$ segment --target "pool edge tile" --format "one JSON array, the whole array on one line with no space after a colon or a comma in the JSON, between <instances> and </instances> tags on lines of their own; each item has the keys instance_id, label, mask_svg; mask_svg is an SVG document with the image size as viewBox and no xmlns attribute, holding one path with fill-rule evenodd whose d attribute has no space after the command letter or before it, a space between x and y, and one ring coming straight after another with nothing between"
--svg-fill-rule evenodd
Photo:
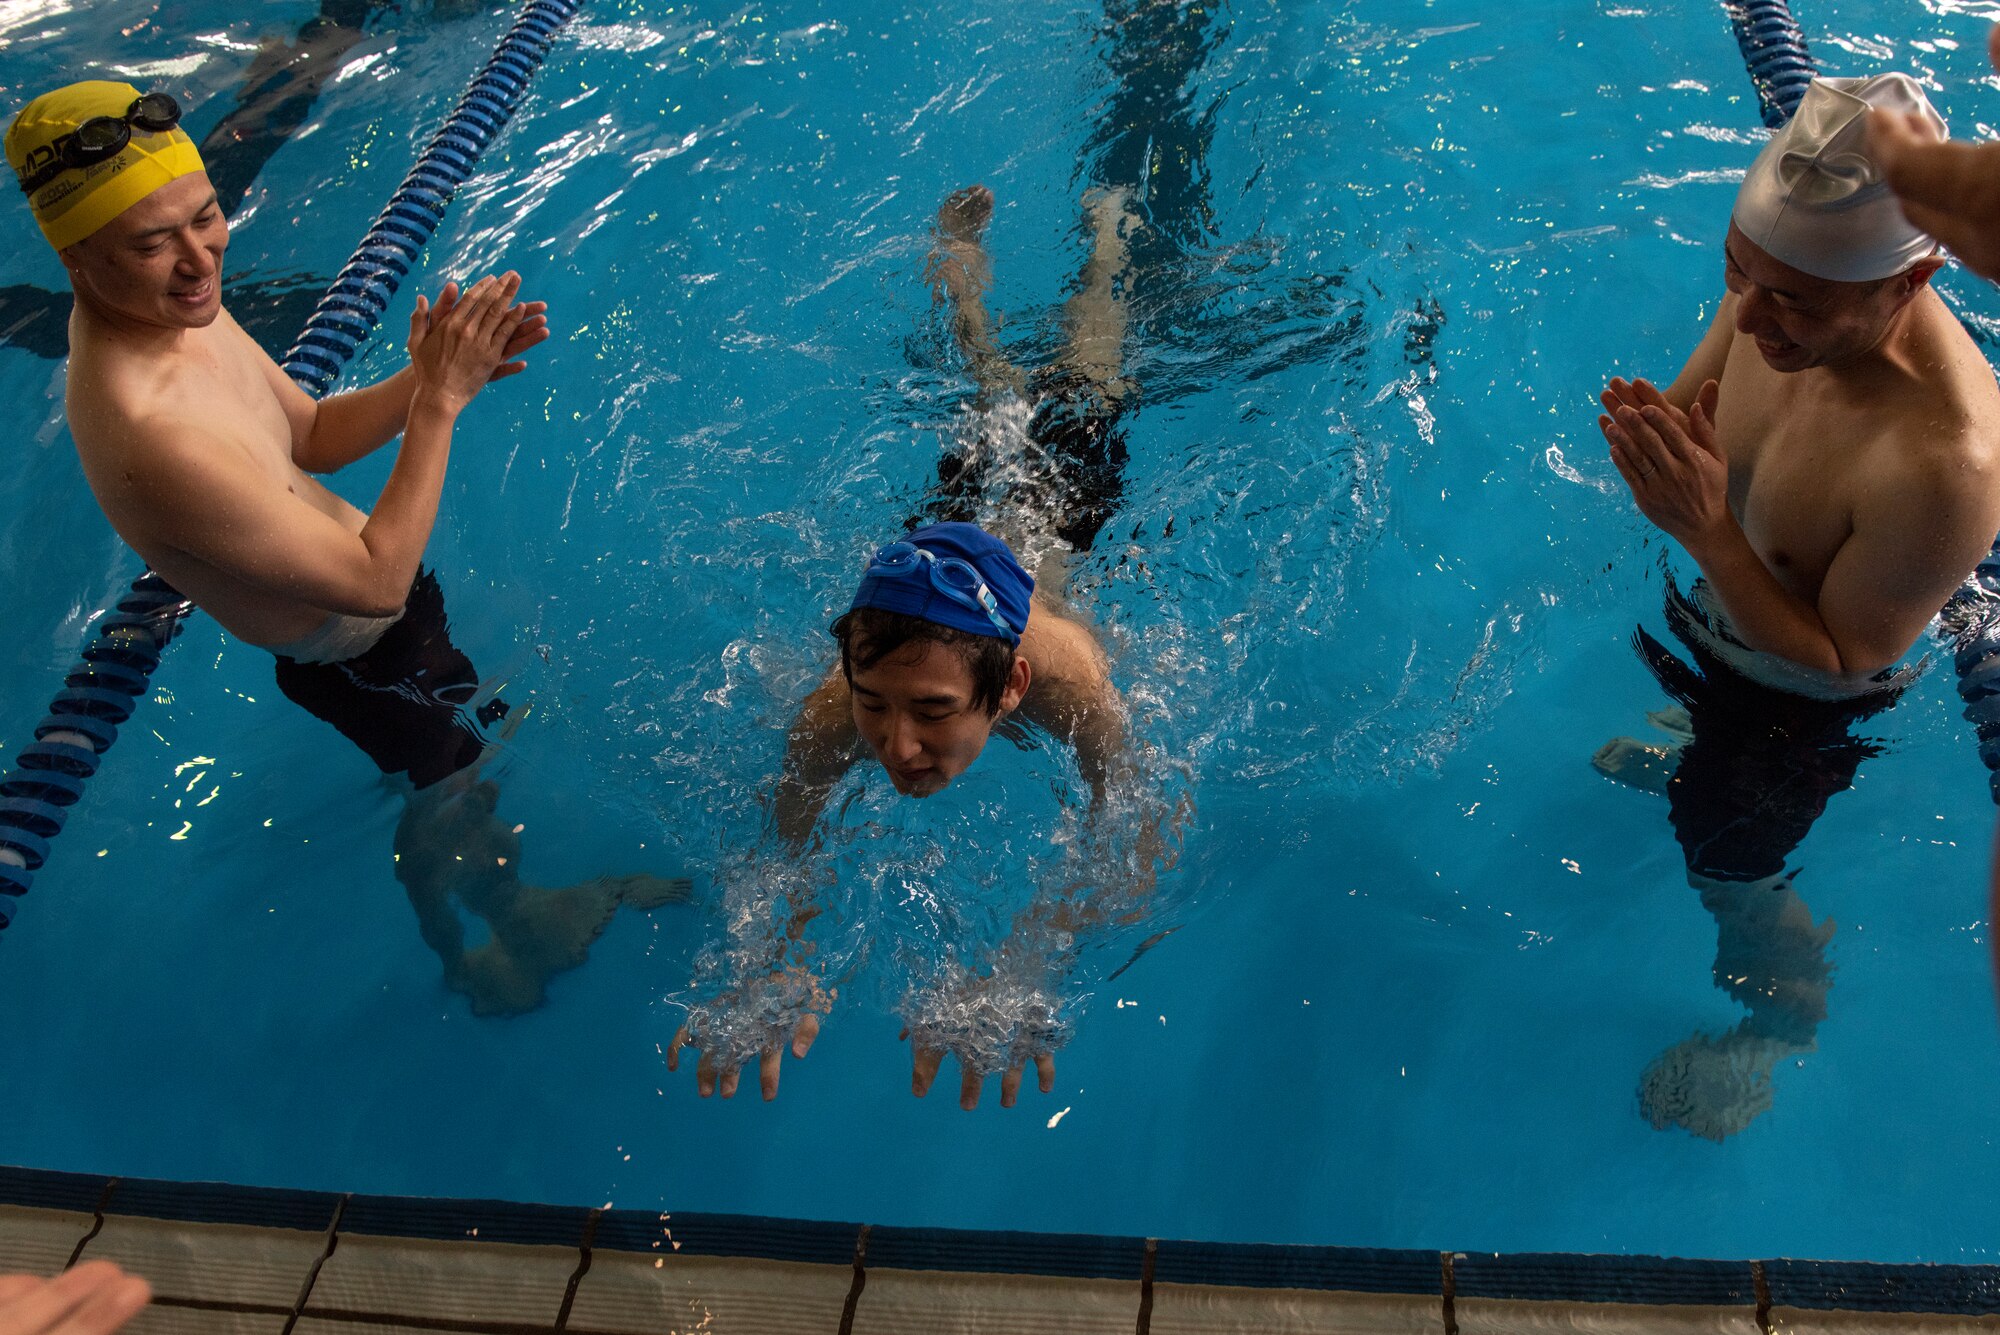
<instances>
[{"instance_id":1,"label":"pool edge tile","mask_svg":"<svg viewBox=\"0 0 2000 1335\"><path fill-rule=\"evenodd\" d=\"M64 1268L96 1224L95 1214L30 1206L0 1204L0 1272L30 1272L45 1276L52 1275Z\"/></svg>"},{"instance_id":2,"label":"pool edge tile","mask_svg":"<svg viewBox=\"0 0 2000 1335\"><path fill-rule=\"evenodd\" d=\"M664 1330L768 1331L775 1335L835 1335L852 1282L853 1268L757 1258L594 1251L589 1269L580 1277L566 1329L601 1335L653 1335Z\"/></svg>"}]
</instances>

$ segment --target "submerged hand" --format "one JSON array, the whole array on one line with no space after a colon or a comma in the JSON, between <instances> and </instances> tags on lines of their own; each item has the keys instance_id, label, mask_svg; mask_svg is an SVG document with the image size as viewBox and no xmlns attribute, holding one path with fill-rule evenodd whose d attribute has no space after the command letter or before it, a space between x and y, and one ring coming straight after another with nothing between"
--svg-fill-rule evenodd
<instances>
[{"instance_id":1,"label":"submerged hand","mask_svg":"<svg viewBox=\"0 0 2000 1335\"><path fill-rule=\"evenodd\" d=\"M1706 539L1732 521L1727 495L1728 471L1713 425L1719 387L1713 379L1704 384L1689 412L1682 413L1648 382L1613 379L1600 397L1606 411L1597 419L1613 460L1644 516L1693 552Z\"/></svg>"},{"instance_id":2,"label":"submerged hand","mask_svg":"<svg viewBox=\"0 0 2000 1335\"><path fill-rule=\"evenodd\" d=\"M926 1038L918 1037L912 1048L912 1092L918 1099L925 1096L938 1074L948 1049L941 1046L927 1046ZM966 1111L976 1110L987 1074L968 1054L960 1053L961 1076L960 1105ZM1006 1109L1015 1106L1023 1079L1028 1053L1017 1052L1001 1076L1001 1106ZM1032 1054L1038 1077L1039 1090L1045 1095L1054 1089L1055 1069L1052 1053L1044 1051ZM899 1041L910 1040L911 1031L906 1025L899 1035Z\"/></svg>"},{"instance_id":3,"label":"submerged hand","mask_svg":"<svg viewBox=\"0 0 2000 1335\"><path fill-rule=\"evenodd\" d=\"M724 1099L733 1098L739 1085L741 1069L754 1055L759 1061L760 1090L764 1101L774 1100L778 1091L787 1028L792 1056L804 1059L821 1029L820 1015L829 1010L835 994L822 988L817 978L798 969L776 973L761 982L748 984L691 1011L688 1022L679 1028L667 1052L668 1070L679 1070L681 1049L688 1046L702 1052L696 1070L698 1095L706 1099L719 1091ZM756 1012L776 1012L760 1021Z\"/></svg>"},{"instance_id":4,"label":"submerged hand","mask_svg":"<svg viewBox=\"0 0 2000 1335\"><path fill-rule=\"evenodd\" d=\"M1055 1072L1053 1054L1068 1038L1062 1002L1031 974L1024 975L1011 969L983 976L954 965L944 977L910 995L904 1003L905 1023L899 1038L912 1043L912 1094L925 1097L947 1054L957 1057L961 1069L960 1106L969 1112L977 1107L985 1077L1001 1071L1001 1106L1012 1107L1016 1102L1027 1062L1033 1060L1042 1093L1053 1092Z\"/></svg>"},{"instance_id":5,"label":"submerged hand","mask_svg":"<svg viewBox=\"0 0 2000 1335\"><path fill-rule=\"evenodd\" d=\"M132 1276L107 1261L86 1262L50 1280L31 1275L0 1275L0 1335L108 1335L124 1326L150 1301L151 1289L145 1280Z\"/></svg>"}]
</instances>

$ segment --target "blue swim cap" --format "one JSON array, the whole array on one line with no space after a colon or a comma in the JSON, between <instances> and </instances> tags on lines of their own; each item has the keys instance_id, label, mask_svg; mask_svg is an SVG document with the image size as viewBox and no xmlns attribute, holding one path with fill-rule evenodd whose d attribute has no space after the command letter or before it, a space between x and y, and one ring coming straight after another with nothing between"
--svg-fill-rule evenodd
<instances>
[{"instance_id":1,"label":"blue swim cap","mask_svg":"<svg viewBox=\"0 0 2000 1335\"><path fill-rule=\"evenodd\" d=\"M924 527L879 550L865 569L849 610L872 608L911 616L979 636L1003 639L1016 644L1028 621L1034 582L1004 542L971 523L949 522ZM988 590L999 618L1013 631L1005 636L973 595L960 589L950 578L951 568L959 563L969 566ZM889 555L903 543L934 555L938 561L896 561Z\"/></svg>"}]
</instances>

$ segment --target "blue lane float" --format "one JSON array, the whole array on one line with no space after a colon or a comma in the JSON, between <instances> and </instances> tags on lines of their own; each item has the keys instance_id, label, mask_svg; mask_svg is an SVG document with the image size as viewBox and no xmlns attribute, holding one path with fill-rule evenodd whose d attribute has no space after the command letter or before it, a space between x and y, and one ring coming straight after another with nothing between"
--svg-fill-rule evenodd
<instances>
[{"instance_id":1,"label":"blue lane float","mask_svg":"<svg viewBox=\"0 0 2000 1335\"><path fill-rule=\"evenodd\" d=\"M424 245L433 237L455 192L509 121L558 30L579 11L583 0L531 0L427 146L331 286L280 364L314 398L324 396L380 320ZM146 571L101 619L25 747L0 781L0 930L8 927L93 773L148 689L151 676L193 605L155 572Z\"/></svg>"},{"instance_id":2,"label":"blue lane float","mask_svg":"<svg viewBox=\"0 0 2000 1335\"><path fill-rule=\"evenodd\" d=\"M35 740L16 755L13 767L0 780L0 929L10 923L21 900L49 855L51 845L125 722L133 715L165 648L179 632L192 604L153 572L142 575L96 625L94 634L68 672L33 734Z\"/></svg>"},{"instance_id":3,"label":"blue lane float","mask_svg":"<svg viewBox=\"0 0 2000 1335\"><path fill-rule=\"evenodd\" d=\"M316 397L324 394L378 323L421 250L435 232L457 187L469 178L484 150L507 124L556 31L578 11L582 0L532 0L422 153L319 304L281 363L289 375Z\"/></svg>"},{"instance_id":4,"label":"blue lane float","mask_svg":"<svg viewBox=\"0 0 2000 1335\"><path fill-rule=\"evenodd\" d=\"M1725 0L1724 8L1730 18L1744 62L1759 95L1762 118L1766 126L1775 130L1789 121L1818 69L1806 46L1803 33L1784 0Z\"/></svg>"}]
</instances>

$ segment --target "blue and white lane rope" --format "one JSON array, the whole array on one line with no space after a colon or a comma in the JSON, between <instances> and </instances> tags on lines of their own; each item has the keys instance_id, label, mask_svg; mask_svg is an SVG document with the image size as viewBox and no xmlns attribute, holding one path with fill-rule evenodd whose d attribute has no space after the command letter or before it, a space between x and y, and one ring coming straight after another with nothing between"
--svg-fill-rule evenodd
<instances>
[{"instance_id":1,"label":"blue and white lane rope","mask_svg":"<svg viewBox=\"0 0 2000 1335\"><path fill-rule=\"evenodd\" d=\"M382 317L419 252L435 232L457 187L469 177L483 152L507 124L559 28L578 12L583 0L530 0L332 284L281 365L314 398L326 393ZM154 572L146 571L97 626L27 745L0 781L0 930L10 924L90 778L147 689L150 678L193 605Z\"/></svg>"},{"instance_id":2,"label":"blue and white lane rope","mask_svg":"<svg viewBox=\"0 0 2000 1335\"><path fill-rule=\"evenodd\" d=\"M312 315L281 364L288 374L315 396L323 395L380 320L419 252L436 230L457 187L469 177L482 153L509 121L536 68L542 63L553 35L579 9L581 0L531 0L403 181Z\"/></svg>"},{"instance_id":3,"label":"blue and white lane rope","mask_svg":"<svg viewBox=\"0 0 2000 1335\"><path fill-rule=\"evenodd\" d=\"M1806 46L1802 30L1794 19L1785 0L1724 0L1744 62L1758 93L1764 125L1775 130L1789 121L1818 69Z\"/></svg>"},{"instance_id":4,"label":"blue and white lane rope","mask_svg":"<svg viewBox=\"0 0 2000 1335\"><path fill-rule=\"evenodd\" d=\"M1989 770L1989 791L2000 804L2000 539L1942 611L1939 631L1952 642L1959 694L1965 705L1964 716L1974 725L1980 758ZM1758 91L1764 122L1777 129L1788 121L1818 69L1785 0L1723 0L1747 68Z\"/></svg>"}]
</instances>

